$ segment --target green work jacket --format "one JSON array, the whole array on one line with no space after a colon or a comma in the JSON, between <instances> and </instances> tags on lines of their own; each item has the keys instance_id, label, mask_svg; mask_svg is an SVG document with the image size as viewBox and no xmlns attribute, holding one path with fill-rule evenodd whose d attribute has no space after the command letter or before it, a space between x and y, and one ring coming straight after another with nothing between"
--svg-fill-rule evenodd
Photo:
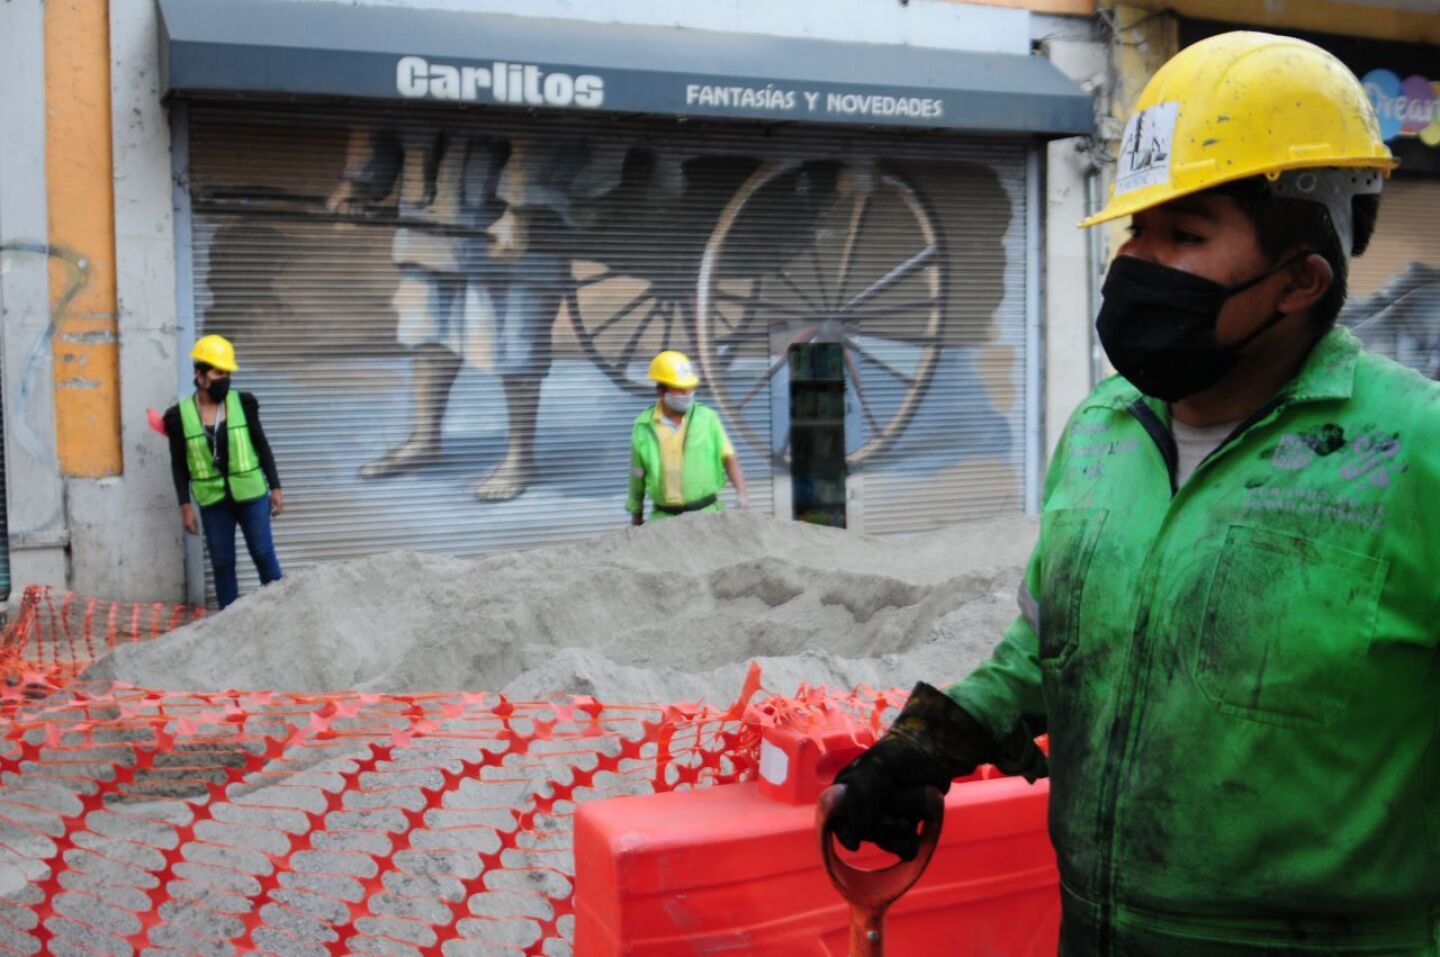
<instances>
[{"instance_id":1,"label":"green work jacket","mask_svg":"<svg viewBox=\"0 0 1440 957\"><path fill-rule=\"evenodd\" d=\"M720 418L714 410L695 401L686 414L682 482L684 503L694 502L716 494L725 486L727 478L724 466L724 455L729 443ZM653 421L655 408L652 404L637 417L632 428L630 478L626 504L627 513L641 514L647 494L653 502L664 502L666 498L665 477L659 438ZM718 501L701 512L721 512L724 506ZM653 511L651 518L671 517L664 512Z\"/></svg>"},{"instance_id":2,"label":"green work jacket","mask_svg":"<svg viewBox=\"0 0 1440 957\"><path fill-rule=\"evenodd\" d=\"M1207 458L1180 489L1174 488L1176 454L1166 409L1117 376L1102 383L1072 416L1047 476L1039 541L1026 572L1019 616L989 660L948 692L998 735L1023 723L1050 736L1050 832L1059 858L1064 912L1063 955L1435 955L1440 883L1440 432L1440 385L1362 349L1350 332L1336 328L1319 341L1296 378Z\"/></svg>"},{"instance_id":3,"label":"green work jacket","mask_svg":"<svg viewBox=\"0 0 1440 957\"><path fill-rule=\"evenodd\" d=\"M233 390L225 397L223 430L217 429L216 442L221 440L218 433L222 431L227 445L227 473L222 475L216 466L213 452L204 428L196 399L192 396L181 401L179 406L186 447L186 459L191 481L191 492L199 506L208 507L225 499L228 489L231 499L238 503L253 501L266 495L270 491L254 446L239 394Z\"/></svg>"}]
</instances>

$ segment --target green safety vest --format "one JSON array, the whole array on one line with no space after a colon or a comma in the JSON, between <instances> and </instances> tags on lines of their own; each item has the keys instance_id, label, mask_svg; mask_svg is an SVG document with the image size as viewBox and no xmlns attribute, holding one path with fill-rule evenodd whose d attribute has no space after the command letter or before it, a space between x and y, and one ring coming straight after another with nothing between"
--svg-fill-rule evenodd
<instances>
[{"instance_id":1,"label":"green safety vest","mask_svg":"<svg viewBox=\"0 0 1440 957\"><path fill-rule=\"evenodd\" d=\"M1122 377L1108 379L1073 413L1047 475L1039 540L1026 570L1021 612L988 661L948 692L998 735L1021 725L1050 734L1051 830L1062 878L1065 956L1254 957L1264 954L1435 956L1440 893L1440 410L1440 385L1362 349L1350 332L1336 328L1315 346L1298 376L1174 490L1175 451L1165 404L1143 397Z\"/></svg>"},{"instance_id":2,"label":"green safety vest","mask_svg":"<svg viewBox=\"0 0 1440 957\"><path fill-rule=\"evenodd\" d=\"M695 401L686 415L682 484L683 502L695 502L722 491L728 479L724 469L724 454L728 441L719 415L707 406ZM632 432L631 472L626 508L629 514L640 514L647 492L652 501L663 503L666 499L664 468L659 439L654 424L655 405L651 405L636 418ZM719 512L724 508L718 501L702 512ZM671 517L657 510L651 515L655 518Z\"/></svg>"},{"instance_id":3,"label":"green safety vest","mask_svg":"<svg viewBox=\"0 0 1440 957\"><path fill-rule=\"evenodd\" d=\"M192 495L202 508L224 501L228 481L230 497L237 503L253 501L267 494L268 486L253 445L244 411L238 393L232 390L226 397L224 431L228 445L228 473L223 475L217 470L210 442L206 434L196 400L193 396L179 402Z\"/></svg>"}]
</instances>

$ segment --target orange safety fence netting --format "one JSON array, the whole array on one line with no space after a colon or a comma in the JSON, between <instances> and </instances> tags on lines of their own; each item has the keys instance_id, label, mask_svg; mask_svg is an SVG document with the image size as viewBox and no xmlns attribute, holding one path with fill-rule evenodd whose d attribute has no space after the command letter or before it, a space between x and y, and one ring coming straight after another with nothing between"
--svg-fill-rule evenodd
<instances>
[{"instance_id":1,"label":"orange safety fence netting","mask_svg":"<svg viewBox=\"0 0 1440 957\"><path fill-rule=\"evenodd\" d=\"M0 685L0 954L390 954L569 955L573 926L571 824L578 801L742 781L754 776L761 727L839 713L874 729L901 695L804 689L793 699L765 698L754 666L743 691L729 709L689 704L611 704L584 697L518 703L495 693L384 694L180 693L74 680L37 700L33 687Z\"/></svg>"},{"instance_id":2,"label":"orange safety fence netting","mask_svg":"<svg viewBox=\"0 0 1440 957\"><path fill-rule=\"evenodd\" d=\"M178 604L110 601L66 591L57 593L52 586L31 585L25 589L15 614L0 634L0 674L11 684L23 678L33 683L62 684L80 674L93 663L120 644L152 640L164 633L205 617L206 609Z\"/></svg>"}]
</instances>

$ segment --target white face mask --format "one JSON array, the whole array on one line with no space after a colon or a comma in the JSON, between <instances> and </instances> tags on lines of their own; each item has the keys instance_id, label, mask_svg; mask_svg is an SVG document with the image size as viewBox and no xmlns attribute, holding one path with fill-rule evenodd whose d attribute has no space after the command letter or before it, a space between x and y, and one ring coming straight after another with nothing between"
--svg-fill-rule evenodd
<instances>
[{"instance_id":1,"label":"white face mask","mask_svg":"<svg viewBox=\"0 0 1440 957\"><path fill-rule=\"evenodd\" d=\"M690 408L693 401L693 394L686 394L666 393L662 399L666 407L677 414L685 414Z\"/></svg>"}]
</instances>

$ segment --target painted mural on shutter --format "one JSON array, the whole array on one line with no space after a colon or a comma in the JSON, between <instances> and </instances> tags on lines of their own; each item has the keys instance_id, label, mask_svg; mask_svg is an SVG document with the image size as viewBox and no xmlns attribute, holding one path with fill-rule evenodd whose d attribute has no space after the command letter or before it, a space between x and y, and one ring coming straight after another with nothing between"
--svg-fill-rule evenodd
<instances>
[{"instance_id":1,"label":"painted mural on shutter","mask_svg":"<svg viewBox=\"0 0 1440 957\"><path fill-rule=\"evenodd\" d=\"M406 110L389 112L220 104L190 106L189 169L196 334L221 333L235 341L241 367L235 386L256 393L288 499L274 532L286 568L400 547L472 556L500 548L573 540L624 525L631 424L655 399L645 366L661 348L680 348L698 361L704 381L697 397L719 410L748 476L752 508L789 518L789 501L772 494L788 465L785 346L796 341L837 341L846 346L846 459L864 497L865 531L898 531L1022 508L1024 481L1024 203L1024 145L716 125L516 117L496 111Z\"/></svg>"}]
</instances>

